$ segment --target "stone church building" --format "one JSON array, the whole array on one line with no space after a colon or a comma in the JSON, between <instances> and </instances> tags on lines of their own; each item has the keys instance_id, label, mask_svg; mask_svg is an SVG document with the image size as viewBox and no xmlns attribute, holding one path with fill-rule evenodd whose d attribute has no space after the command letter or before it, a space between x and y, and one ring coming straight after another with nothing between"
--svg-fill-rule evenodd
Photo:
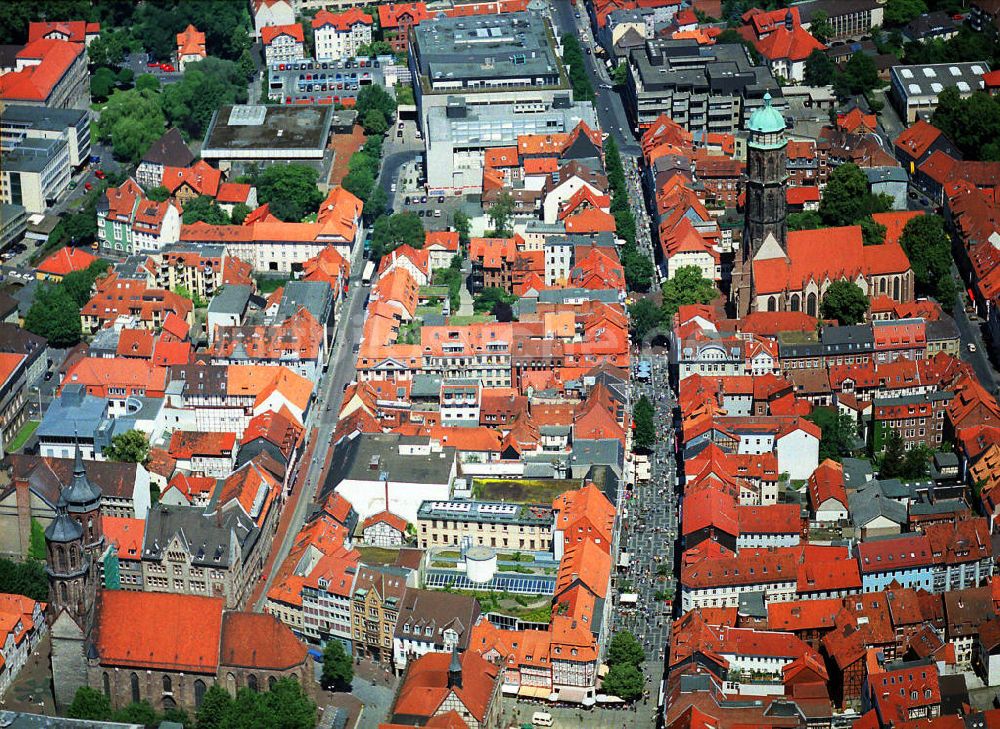
<instances>
[{"instance_id":1,"label":"stone church building","mask_svg":"<svg viewBox=\"0 0 1000 729\"><path fill-rule=\"evenodd\" d=\"M106 694L115 709L145 699L159 712L176 706L194 714L208 687L218 682L234 695L238 689L265 690L281 677L292 677L309 690L314 679L306 646L284 625L270 615L225 610L223 598L101 589L100 557L104 549L101 490L89 480L78 448L71 482L59 492L55 516L45 530L50 596L48 611L52 640L52 671L57 708L63 711L70 705L78 688L87 685Z\"/></svg>"},{"instance_id":2,"label":"stone church building","mask_svg":"<svg viewBox=\"0 0 1000 729\"><path fill-rule=\"evenodd\" d=\"M860 225L788 232L786 190L788 183L785 120L771 104L770 96L766 94L764 106L754 112L748 121L747 174L744 235L734 268L730 295L739 317L753 311L802 311L812 316L820 316L822 300L829 286L836 280L847 280L857 284L868 297L883 295L903 303L914 299L914 277L908 258L897 240L865 247Z\"/></svg>"}]
</instances>

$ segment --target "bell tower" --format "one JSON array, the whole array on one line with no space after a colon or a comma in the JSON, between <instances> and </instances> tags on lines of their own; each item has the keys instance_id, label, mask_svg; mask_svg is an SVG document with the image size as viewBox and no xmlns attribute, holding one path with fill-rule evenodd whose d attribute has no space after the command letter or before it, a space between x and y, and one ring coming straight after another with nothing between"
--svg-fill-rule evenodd
<instances>
[{"instance_id":1,"label":"bell tower","mask_svg":"<svg viewBox=\"0 0 1000 729\"><path fill-rule=\"evenodd\" d=\"M742 243L734 271L731 296L736 302L738 315L742 316L752 308L753 287L752 280L752 264L755 259L781 257L787 254L787 205L786 201L787 173L787 143L784 118L772 105L770 93L764 95L764 106L756 110L748 120L747 171L745 217Z\"/></svg>"},{"instance_id":2,"label":"bell tower","mask_svg":"<svg viewBox=\"0 0 1000 729\"><path fill-rule=\"evenodd\" d=\"M55 699L58 707L64 708L71 703L76 689L87 683L87 651L94 652L90 640L101 576L100 561L104 547L104 539L101 518L102 491L89 480L77 443L72 481L60 491L56 507L56 515L45 531L47 573L49 584L48 620L51 625L52 646L51 661Z\"/></svg>"}]
</instances>

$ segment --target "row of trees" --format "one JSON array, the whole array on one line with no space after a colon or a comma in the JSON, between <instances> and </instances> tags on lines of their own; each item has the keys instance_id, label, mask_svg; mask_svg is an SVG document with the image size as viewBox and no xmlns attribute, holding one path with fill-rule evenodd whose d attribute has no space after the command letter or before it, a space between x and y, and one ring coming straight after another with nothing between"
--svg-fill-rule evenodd
<instances>
[{"instance_id":1,"label":"row of trees","mask_svg":"<svg viewBox=\"0 0 1000 729\"><path fill-rule=\"evenodd\" d=\"M636 245L637 224L631 206L623 167L619 151L613 138L609 136L605 142L604 148L605 164L611 195L611 212L615 219L617 235L626 242L619 253L627 285L630 290L644 292L649 290L653 283L654 268L652 260Z\"/></svg>"},{"instance_id":2,"label":"row of trees","mask_svg":"<svg viewBox=\"0 0 1000 729\"><path fill-rule=\"evenodd\" d=\"M909 259L913 270L917 294L933 296L948 311L954 306L958 293L958 286L952 271L953 264L949 237L944 228L943 220L940 216L927 214L914 217L905 226L900 239L901 244Z\"/></svg>"},{"instance_id":3,"label":"row of trees","mask_svg":"<svg viewBox=\"0 0 1000 729\"><path fill-rule=\"evenodd\" d=\"M648 452L652 449L656 441L655 418L655 412L654 407L646 395L641 395L633 410L633 421L634 425L633 438L633 451Z\"/></svg>"},{"instance_id":4,"label":"row of trees","mask_svg":"<svg viewBox=\"0 0 1000 729\"><path fill-rule=\"evenodd\" d=\"M109 721L139 724L149 727L157 726L161 721L173 721L193 729L256 729L260 727L274 727L282 729L312 729L316 721L316 706L296 681L289 678L279 679L267 692L256 692L246 688L239 691L234 699L224 688L216 684L207 689L194 720L190 719L185 711L173 708L161 715L146 701L136 702L116 711L112 708L109 698L99 691L88 687L79 688L67 713L70 718L104 722Z\"/></svg>"},{"instance_id":5,"label":"row of trees","mask_svg":"<svg viewBox=\"0 0 1000 729\"><path fill-rule=\"evenodd\" d=\"M425 240L425 232L421 218L413 212L403 212L377 218L373 226L371 236L371 250L373 259L379 259L401 245L409 245L414 248L419 249L423 247Z\"/></svg>"},{"instance_id":6,"label":"row of trees","mask_svg":"<svg viewBox=\"0 0 1000 729\"><path fill-rule=\"evenodd\" d=\"M569 33L562 35L563 53L563 62L568 67L567 71L572 88L575 101L593 101L596 97L594 89L586 70L584 55L582 48L576 35Z\"/></svg>"}]
</instances>

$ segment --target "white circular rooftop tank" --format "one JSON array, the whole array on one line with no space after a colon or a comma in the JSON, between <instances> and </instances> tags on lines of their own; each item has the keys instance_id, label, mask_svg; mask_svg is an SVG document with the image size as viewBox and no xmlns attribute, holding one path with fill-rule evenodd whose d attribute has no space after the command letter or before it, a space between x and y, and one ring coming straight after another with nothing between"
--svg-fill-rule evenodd
<instances>
[{"instance_id":1,"label":"white circular rooftop tank","mask_svg":"<svg viewBox=\"0 0 1000 729\"><path fill-rule=\"evenodd\" d=\"M466 575L469 580L478 584L486 583L493 579L497 570L497 558L495 550L489 547L477 545L469 548L465 554L465 561Z\"/></svg>"}]
</instances>

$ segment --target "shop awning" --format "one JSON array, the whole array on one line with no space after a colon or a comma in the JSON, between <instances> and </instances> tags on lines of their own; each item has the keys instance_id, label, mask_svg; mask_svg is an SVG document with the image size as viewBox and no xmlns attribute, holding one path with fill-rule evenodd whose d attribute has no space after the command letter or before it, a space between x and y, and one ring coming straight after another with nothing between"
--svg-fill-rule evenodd
<instances>
[{"instance_id":1,"label":"shop awning","mask_svg":"<svg viewBox=\"0 0 1000 729\"><path fill-rule=\"evenodd\" d=\"M518 695L522 697L546 700L550 697L550 689L544 687L530 686L521 686L518 691Z\"/></svg>"}]
</instances>

